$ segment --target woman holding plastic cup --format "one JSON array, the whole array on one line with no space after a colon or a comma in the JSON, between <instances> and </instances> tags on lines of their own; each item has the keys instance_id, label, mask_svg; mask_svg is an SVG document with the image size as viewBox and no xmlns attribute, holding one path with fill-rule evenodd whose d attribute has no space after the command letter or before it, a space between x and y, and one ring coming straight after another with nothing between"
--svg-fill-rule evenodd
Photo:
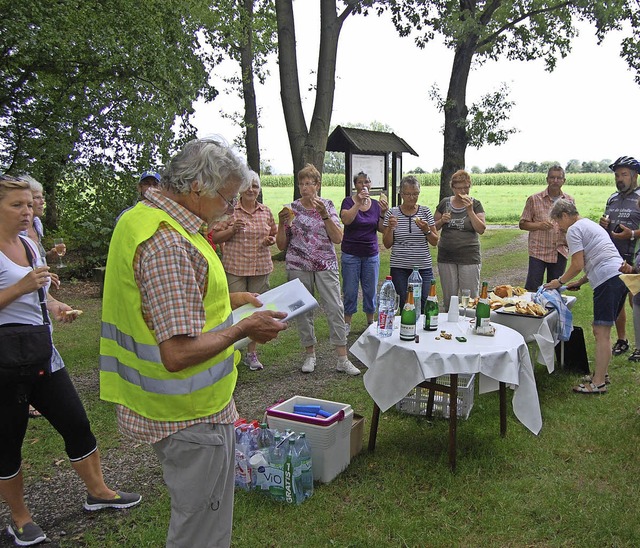
<instances>
[{"instance_id":1,"label":"woman holding plastic cup","mask_svg":"<svg viewBox=\"0 0 640 548\"><path fill-rule=\"evenodd\" d=\"M436 208L435 217L436 228L441 231L438 247L438 268L445 309L448 310L451 296L459 294L462 289L469 289L472 297L478 297L480 279L481 261L479 235L484 233L486 229L484 209L479 201L469 195L471 184L471 177L464 169L453 173L450 184L454 196L444 198Z\"/></svg>"},{"instance_id":2,"label":"woman holding plastic cup","mask_svg":"<svg viewBox=\"0 0 640 548\"><path fill-rule=\"evenodd\" d=\"M358 288L362 286L363 300L363 310L366 315L368 324L372 324L376 305L376 291L378 284L379 265L378 232L384 232L384 217L388 208L386 196L381 195L379 202L370 197L371 180L366 173L360 172L353 178L355 194L344 199L341 206L340 216L344 226L344 235L341 246L342 283L344 306L344 318L348 335L350 331L352 315L357 311Z\"/></svg>"}]
</instances>

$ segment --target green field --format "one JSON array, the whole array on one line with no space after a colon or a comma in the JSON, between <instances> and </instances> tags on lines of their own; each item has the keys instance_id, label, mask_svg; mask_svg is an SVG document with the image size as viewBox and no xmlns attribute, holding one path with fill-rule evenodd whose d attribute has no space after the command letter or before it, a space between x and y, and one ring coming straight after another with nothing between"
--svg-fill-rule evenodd
<instances>
[{"instance_id":1,"label":"green field","mask_svg":"<svg viewBox=\"0 0 640 548\"><path fill-rule=\"evenodd\" d=\"M481 201L485 210L487 222L491 224L517 224L528 196L542 190L545 186L544 180L540 185L499 185L495 186L481 185L472 187L471 195ZM597 220L602 213L607 199L615 189L614 180L609 176L610 186L573 186L567 183L563 186L563 190L574 197L579 211L583 216ZM283 204L292 201L293 191L292 186L284 187L267 187L263 185L263 201L270 208L276 217ZM433 212L437 206L439 194L439 186L426 186L421 188L419 203L428 206ZM338 209L344 197L344 187L323 186L321 190L322 196L332 200Z\"/></svg>"}]
</instances>

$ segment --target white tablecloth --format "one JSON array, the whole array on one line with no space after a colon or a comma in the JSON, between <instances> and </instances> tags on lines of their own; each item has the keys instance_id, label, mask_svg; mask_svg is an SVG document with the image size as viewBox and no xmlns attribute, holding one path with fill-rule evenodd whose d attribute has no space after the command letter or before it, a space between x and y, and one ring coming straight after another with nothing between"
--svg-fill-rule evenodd
<instances>
[{"instance_id":1,"label":"white tablecloth","mask_svg":"<svg viewBox=\"0 0 640 548\"><path fill-rule=\"evenodd\" d=\"M498 311L491 311L491 323L505 325L519 332L524 338L526 342L536 342L538 349L536 360L547 367L549 373L553 372L555 368L555 347L558 342L557 332L558 314L555 310L543 318L535 318L501 313ZM576 297L572 296L566 296L567 302L567 306L570 310L574 305L576 301ZM530 299L531 297L531 292L524 295Z\"/></svg>"},{"instance_id":2,"label":"white tablecloth","mask_svg":"<svg viewBox=\"0 0 640 548\"><path fill-rule=\"evenodd\" d=\"M368 369L364 376L364 385L375 402L383 412L405 397L413 388L423 381L446 374L478 374L480 393L497 390L500 382L504 382L514 390L512 402L514 412L519 421L536 435L542 427L542 420L536 385L528 349L522 335L506 326L496 325L496 334L492 337L475 335L470 332L468 321L461 320L456 323L448 323L446 314L440 314L438 331L426 332L418 325L419 343L400 341L398 328L390 338L377 337L377 326L373 323L349 349ZM454 335L452 340L436 339L442 329ZM462 343L455 340L455 336L467 337L467 342Z\"/></svg>"}]
</instances>

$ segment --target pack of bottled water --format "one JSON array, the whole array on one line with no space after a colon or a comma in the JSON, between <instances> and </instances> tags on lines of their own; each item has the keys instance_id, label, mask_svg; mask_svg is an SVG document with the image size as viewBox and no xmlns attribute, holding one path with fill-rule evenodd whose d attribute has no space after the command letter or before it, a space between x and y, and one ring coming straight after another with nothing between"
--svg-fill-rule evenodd
<instances>
[{"instance_id":1,"label":"pack of bottled water","mask_svg":"<svg viewBox=\"0 0 640 548\"><path fill-rule=\"evenodd\" d=\"M258 491L279 502L299 504L313 495L313 474L311 450L305 434L291 431L280 432L269 428L266 423L259 424L254 422L238 424L235 429L236 439L235 466L235 485L237 489Z\"/></svg>"}]
</instances>

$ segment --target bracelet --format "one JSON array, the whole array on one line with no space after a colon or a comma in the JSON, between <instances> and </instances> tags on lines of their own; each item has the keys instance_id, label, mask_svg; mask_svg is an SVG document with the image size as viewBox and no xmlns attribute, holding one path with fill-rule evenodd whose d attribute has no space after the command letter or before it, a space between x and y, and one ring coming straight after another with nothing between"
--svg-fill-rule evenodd
<instances>
[{"instance_id":1,"label":"bracelet","mask_svg":"<svg viewBox=\"0 0 640 548\"><path fill-rule=\"evenodd\" d=\"M329 220L330 217L322 217L323 222L324 221Z\"/></svg>"},{"instance_id":2,"label":"bracelet","mask_svg":"<svg viewBox=\"0 0 640 548\"><path fill-rule=\"evenodd\" d=\"M557 280L561 286L565 283L563 281L562 283L561 277L558 277Z\"/></svg>"},{"instance_id":3,"label":"bracelet","mask_svg":"<svg viewBox=\"0 0 640 548\"><path fill-rule=\"evenodd\" d=\"M634 241L635 239L635 230L632 230L631 233L630 241Z\"/></svg>"},{"instance_id":4,"label":"bracelet","mask_svg":"<svg viewBox=\"0 0 640 548\"><path fill-rule=\"evenodd\" d=\"M385 217L384 216L380 216L379 219L384 219Z\"/></svg>"}]
</instances>

